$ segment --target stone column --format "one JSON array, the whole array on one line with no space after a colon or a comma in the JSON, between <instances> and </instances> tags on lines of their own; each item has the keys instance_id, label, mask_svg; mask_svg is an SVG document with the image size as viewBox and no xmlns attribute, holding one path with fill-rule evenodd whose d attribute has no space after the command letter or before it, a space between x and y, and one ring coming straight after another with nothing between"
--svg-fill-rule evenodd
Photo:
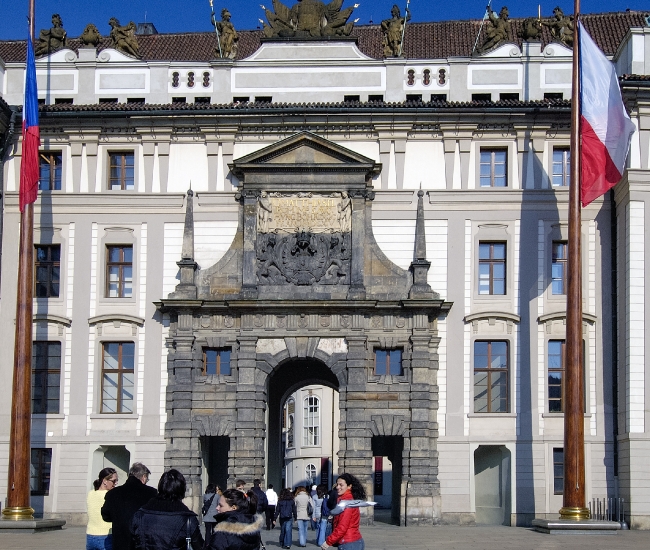
<instances>
[{"instance_id":1,"label":"stone column","mask_svg":"<svg viewBox=\"0 0 650 550\"><path fill-rule=\"evenodd\" d=\"M241 297L244 299L256 299L258 295L256 267L257 218L258 200L258 192L254 191L246 191L241 194L241 199L243 202L243 227L244 237L243 241L242 284Z\"/></svg>"},{"instance_id":2,"label":"stone column","mask_svg":"<svg viewBox=\"0 0 650 550\"><path fill-rule=\"evenodd\" d=\"M235 412L235 434L231 441L229 460L229 485L234 486L235 479L242 478L251 486L254 478L264 479L264 444L266 435L265 412L266 403L264 387L257 384L256 349L258 337L250 335L238 336L239 349L237 357L237 373L238 377Z\"/></svg>"},{"instance_id":3,"label":"stone column","mask_svg":"<svg viewBox=\"0 0 650 550\"><path fill-rule=\"evenodd\" d=\"M349 194L352 200L351 237L352 246L351 263L351 283L348 292L348 299L353 300L364 300L366 297L366 291L364 281L364 274L365 252L364 248L366 227L366 200L367 192L359 191L354 191Z\"/></svg>"}]
</instances>

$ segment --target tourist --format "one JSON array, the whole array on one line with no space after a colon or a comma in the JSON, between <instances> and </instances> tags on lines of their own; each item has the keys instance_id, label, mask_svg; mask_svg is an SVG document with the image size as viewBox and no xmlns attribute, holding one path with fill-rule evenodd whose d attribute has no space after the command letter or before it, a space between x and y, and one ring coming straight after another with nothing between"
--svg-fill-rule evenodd
<instances>
[{"instance_id":1,"label":"tourist","mask_svg":"<svg viewBox=\"0 0 650 550\"><path fill-rule=\"evenodd\" d=\"M315 501L315 517L318 510L319 514L319 518L316 531L317 537L316 545L321 546L325 541L328 522L328 518L330 510L327 505L328 496L326 484L317 485L317 498ZM318 504L320 501L320 507Z\"/></svg>"},{"instance_id":2,"label":"tourist","mask_svg":"<svg viewBox=\"0 0 650 550\"><path fill-rule=\"evenodd\" d=\"M246 490L245 485L246 487L246 481L242 479L237 479L236 482L235 486L237 490L241 491L242 493L246 494Z\"/></svg>"},{"instance_id":3,"label":"tourist","mask_svg":"<svg viewBox=\"0 0 650 550\"><path fill-rule=\"evenodd\" d=\"M274 490L272 484L269 484L266 493L267 500L266 517L266 529L269 530L275 527L275 523L274 518L275 510L278 500L278 495Z\"/></svg>"},{"instance_id":4,"label":"tourist","mask_svg":"<svg viewBox=\"0 0 650 550\"><path fill-rule=\"evenodd\" d=\"M161 476L158 486L158 493L135 513L131 527L134 545L137 550L162 550L175 549L200 550L204 547L197 515L188 508L182 501L186 492L186 481L182 473L175 469L170 469Z\"/></svg>"},{"instance_id":5,"label":"tourist","mask_svg":"<svg viewBox=\"0 0 650 550\"><path fill-rule=\"evenodd\" d=\"M297 519L297 515L296 504L292 493L290 489L286 488L282 490L276 507L274 520L280 518L280 533L279 542L281 547L286 549L291 547L292 543L292 534L293 520Z\"/></svg>"},{"instance_id":6,"label":"tourist","mask_svg":"<svg viewBox=\"0 0 650 550\"><path fill-rule=\"evenodd\" d=\"M268 504L268 500L264 491L260 487L261 483L261 479L254 479L252 492L254 493L257 498L257 506L256 513L261 515L265 515Z\"/></svg>"},{"instance_id":7,"label":"tourist","mask_svg":"<svg viewBox=\"0 0 650 550\"><path fill-rule=\"evenodd\" d=\"M150 471L143 463L134 463L129 470L129 475L124 485L116 488L106 493L105 502L101 510L101 514L104 521L112 523L113 547L117 550L128 550L132 548L131 531L131 524L135 512L152 498L156 496L156 490L146 485L150 475Z\"/></svg>"},{"instance_id":8,"label":"tourist","mask_svg":"<svg viewBox=\"0 0 650 550\"><path fill-rule=\"evenodd\" d=\"M298 486L294 492L294 496L296 505L299 536L299 547L305 547L307 542L307 532L309 524L311 520L309 511L313 514L314 504L312 499L308 494L305 486Z\"/></svg>"},{"instance_id":9,"label":"tourist","mask_svg":"<svg viewBox=\"0 0 650 550\"><path fill-rule=\"evenodd\" d=\"M264 523L264 516L256 514L257 506L257 497L252 490L245 494L237 489L228 489L221 495L217 506L216 525L212 536L206 548L214 550L258 550L261 545L261 530Z\"/></svg>"},{"instance_id":10,"label":"tourist","mask_svg":"<svg viewBox=\"0 0 650 550\"><path fill-rule=\"evenodd\" d=\"M312 489L312 493L311 497L313 502L313 513L311 519L311 526L312 530L317 530L320 524L322 503L323 498L321 493L319 493L318 486L313 485Z\"/></svg>"},{"instance_id":11,"label":"tourist","mask_svg":"<svg viewBox=\"0 0 650 550\"><path fill-rule=\"evenodd\" d=\"M359 530L360 518L360 512L358 508L354 507L345 507L342 512L334 516L332 533L327 537L325 542L321 545L321 549L325 550L331 546L338 545L339 550L364 550L365 546L363 539ZM365 500L366 496L365 490L357 478L347 473L342 473L337 479L336 487L338 496L337 503L347 500Z\"/></svg>"},{"instance_id":12,"label":"tourist","mask_svg":"<svg viewBox=\"0 0 650 550\"><path fill-rule=\"evenodd\" d=\"M205 539L209 540L215 525L215 516L217 512L217 507L222 490L217 484L217 486L210 484L206 488L205 494L203 496L203 501L202 514L205 527Z\"/></svg>"},{"instance_id":13,"label":"tourist","mask_svg":"<svg viewBox=\"0 0 650 550\"><path fill-rule=\"evenodd\" d=\"M93 481L93 489L88 493L87 498L88 522L86 532L86 550L112 550L113 546L112 542L111 527L111 523L104 521L101 514L101 509L104 503L106 494L116 486L118 482L118 476L116 470L112 468L104 468L99 473L97 479Z\"/></svg>"}]
</instances>

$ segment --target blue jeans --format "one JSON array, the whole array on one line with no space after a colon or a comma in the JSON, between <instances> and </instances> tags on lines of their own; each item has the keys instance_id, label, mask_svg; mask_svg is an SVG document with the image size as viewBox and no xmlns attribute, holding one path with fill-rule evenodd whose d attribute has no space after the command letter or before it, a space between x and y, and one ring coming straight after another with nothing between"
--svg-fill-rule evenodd
<instances>
[{"instance_id":1,"label":"blue jeans","mask_svg":"<svg viewBox=\"0 0 650 550\"><path fill-rule=\"evenodd\" d=\"M293 522L292 518L280 518L280 537L279 542L281 547L290 547L292 544L292 534Z\"/></svg>"},{"instance_id":2,"label":"blue jeans","mask_svg":"<svg viewBox=\"0 0 650 550\"><path fill-rule=\"evenodd\" d=\"M86 550L113 550L112 539L112 534L99 536L95 535L87 535L86 544Z\"/></svg>"},{"instance_id":3,"label":"blue jeans","mask_svg":"<svg viewBox=\"0 0 650 550\"><path fill-rule=\"evenodd\" d=\"M317 546L321 546L325 541L326 537L327 523L328 525L327 517L321 517L318 523L317 528L317 543L316 541Z\"/></svg>"},{"instance_id":4,"label":"blue jeans","mask_svg":"<svg viewBox=\"0 0 650 550\"><path fill-rule=\"evenodd\" d=\"M307 534L308 526L311 520L307 519L307 520L298 519L299 541L299 546L306 546L307 538Z\"/></svg>"},{"instance_id":5,"label":"blue jeans","mask_svg":"<svg viewBox=\"0 0 650 550\"><path fill-rule=\"evenodd\" d=\"M365 548L365 544L363 539L360 539L360 540L349 543L340 544L339 546L339 550L364 550Z\"/></svg>"}]
</instances>

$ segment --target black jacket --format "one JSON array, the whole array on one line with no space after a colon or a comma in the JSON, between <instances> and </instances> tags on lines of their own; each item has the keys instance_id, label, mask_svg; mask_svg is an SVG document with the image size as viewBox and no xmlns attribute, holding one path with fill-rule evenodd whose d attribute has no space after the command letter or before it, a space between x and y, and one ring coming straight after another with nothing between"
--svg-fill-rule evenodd
<instances>
[{"instance_id":1,"label":"black jacket","mask_svg":"<svg viewBox=\"0 0 650 550\"><path fill-rule=\"evenodd\" d=\"M236 510L215 515L216 525L214 531L209 541L208 548L212 550L259 550L261 542L261 529L265 522L263 516L258 514L254 515Z\"/></svg>"},{"instance_id":2,"label":"black jacket","mask_svg":"<svg viewBox=\"0 0 650 550\"><path fill-rule=\"evenodd\" d=\"M283 519L287 519L293 517L294 520L297 519L297 512L295 500L291 499L292 500L279 500L276 506L274 519L280 518Z\"/></svg>"},{"instance_id":3,"label":"black jacket","mask_svg":"<svg viewBox=\"0 0 650 550\"><path fill-rule=\"evenodd\" d=\"M252 490L257 497L258 501L256 510L258 514L264 514L268 504L268 500L263 490L259 487L254 487Z\"/></svg>"},{"instance_id":4,"label":"black jacket","mask_svg":"<svg viewBox=\"0 0 650 550\"><path fill-rule=\"evenodd\" d=\"M159 497L155 497L139 509L135 514L132 521L131 530L134 547L138 550L187 550L186 537L190 536L192 550L201 550L203 546L203 539L200 531L198 518L196 514L188 509L186 505L179 501L173 501L165 500Z\"/></svg>"},{"instance_id":5,"label":"black jacket","mask_svg":"<svg viewBox=\"0 0 650 550\"><path fill-rule=\"evenodd\" d=\"M129 550L133 549L130 530L133 517L137 510L157 494L156 490L143 484L135 477L129 476L124 484L107 492L101 512L104 521L112 522L113 548L117 550Z\"/></svg>"}]
</instances>

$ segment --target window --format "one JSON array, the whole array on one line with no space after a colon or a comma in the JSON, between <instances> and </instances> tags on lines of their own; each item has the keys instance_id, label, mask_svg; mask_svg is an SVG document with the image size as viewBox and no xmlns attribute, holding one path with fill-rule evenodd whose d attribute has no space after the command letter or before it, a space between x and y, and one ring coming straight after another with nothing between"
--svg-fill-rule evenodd
<instances>
[{"instance_id":1,"label":"window","mask_svg":"<svg viewBox=\"0 0 650 550\"><path fill-rule=\"evenodd\" d=\"M498 242L481 242L479 245L479 295L506 295L506 243Z\"/></svg>"},{"instance_id":2,"label":"window","mask_svg":"<svg viewBox=\"0 0 650 550\"><path fill-rule=\"evenodd\" d=\"M287 448L294 448L295 444L294 439L294 422L295 406L295 402L292 398L287 401L286 407L288 416L288 425L286 435Z\"/></svg>"},{"instance_id":3,"label":"window","mask_svg":"<svg viewBox=\"0 0 650 550\"><path fill-rule=\"evenodd\" d=\"M552 179L552 185L555 187L567 187L570 183L570 149L567 147L554 147L553 152Z\"/></svg>"},{"instance_id":4,"label":"window","mask_svg":"<svg viewBox=\"0 0 650 550\"><path fill-rule=\"evenodd\" d=\"M551 291L553 295L566 295L568 246L566 242L557 242L553 242L552 247L551 287Z\"/></svg>"},{"instance_id":5,"label":"window","mask_svg":"<svg viewBox=\"0 0 650 550\"><path fill-rule=\"evenodd\" d=\"M308 482L308 485L312 485L315 482L316 478L316 467L315 465L310 463L306 465L305 472L306 478Z\"/></svg>"},{"instance_id":6,"label":"window","mask_svg":"<svg viewBox=\"0 0 650 550\"><path fill-rule=\"evenodd\" d=\"M563 382L565 370L565 341L561 340L550 340L548 344L548 412L555 413L563 412L564 398L564 387Z\"/></svg>"},{"instance_id":7,"label":"window","mask_svg":"<svg viewBox=\"0 0 650 550\"><path fill-rule=\"evenodd\" d=\"M320 413L319 409L320 405L319 398L311 395L304 399L304 406L303 410L304 414L303 419L303 446L316 446L320 444L319 432L320 430L319 422Z\"/></svg>"},{"instance_id":8,"label":"window","mask_svg":"<svg viewBox=\"0 0 650 550\"><path fill-rule=\"evenodd\" d=\"M422 101L422 94L407 94L406 97L406 101L409 102L414 102L421 103Z\"/></svg>"},{"instance_id":9,"label":"window","mask_svg":"<svg viewBox=\"0 0 650 550\"><path fill-rule=\"evenodd\" d=\"M353 102L359 102L360 100L360 96L358 95L344 95L344 99L342 100L346 103Z\"/></svg>"},{"instance_id":10,"label":"window","mask_svg":"<svg viewBox=\"0 0 650 550\"><path fill-rule=\"evenodd\" d=\"M51 467L52 457L52 449L46 448L31 448L30 480L30 488L32 496L47 496L49 493Z\"/></svg>"},{"instance_id":11,"label":"window","mask_svg":"<svg viewBox=\"0 0 650 550\"><path fill-rule=\"evenodd\" d=\"M508 413L508 398L509 356L507 341L475 341L474 346L474 413Z\"/></svg>"},{"instance_id":12,"label":"window","mask_svg":"<svg viewBox=\"0 0 650 550\"><path fill-rule=\"evenodd\" d=\"M147 99L143 98L127 98L127 104L140 103L145 103Z\"/></svg>"},{"instance_id":13,"label":"window","mask_svg":"<svg viewBox=\"0 0 650 550\"><path fill-rule=\"evenodd\" d=\"M554 495L563 495L564 473L564 457L563 448L553 448L553 469L554 491Z\"/></svg>"},{"instance_id":14,"label":"window","mask_svg":"<svg viewBox=\"0 0 650 550\"><path fill-rule=\"evenodd\" d=\"M447 94L441 93L443 94L438 93L434 94L431 94L430 102L446 102L447 100Z\"/></svg>"},{"instance_id":15,"label":"window","mask_svg":"<svg viewBox=\"0 0 650 550\"><path fill-rule=\"evenodd\" d=\"M204 97L195 97L194 99L194 103L210 104L210 97L202 96Z\"/></svg>"},{"instance_id":16,"label":"window","mask_svg":"<svg viewBox=\"0 0 650 550\"><path fill-rule=\"evenodd\" d=\"M379 94L370 94L368 97L368 102L383 102L384 100L384 96Z\"/></svg>"},{"instance_id":17,"label":"window","mask_svg":"<svg viewBox=\"0 0 650 550\"><path fill-rule=\"evenodd\" d=\"M39 155L39 190L44 191L61 191L62 166L62 152L42 151Z\"/></svg>"},{"instance_id":18,"label":"window","mask_svg":"<svg viewBox=\"0 0 650 550\"><path fill-rule=\"evenodd\" d=\"M513 101L519 101L519 93L500 93L499 96L499 100L502 101L512 100Z\"/></svg>"},{"instance_id":19,"label":"window","mask_svg":"<svg viewBox=\"0 0 650 550\"><path fill-rule=\"evenodd\" d=\"M204 348L203 353L203 375L231 375L231 366L230 362L231 354L231 348Z\"/></svg>"},{"instance_id":20,"label":"window","mask_svg":"<svg viewBox=\"0 0 650 550\"><path fill-rule=\"evenodd\" d=\"M482 148L480 152L480 187L507 187L507 150L503 149L490 149Z\"/></svg>"},{"instance_id":21,"label":"window","mask_svg":"<svg viewBox=\"0 0 650 550\"><path fill-rule=\"evenodd\" d=\"M54 100L55 105L64 104L73 104L74 102L73 98L55 98L55 102Z\"/></svg>"},{"instance_id":22,"label":"window","mask_svg":"<svg viewBox=\"0 0 650 550\"><path fill-rule=\"evenodd\" d=\"M112 342L103 344L102 353L102 400L101 413L132 413L134 401L134 360L135 344L131 342Z\"/></svg>"},{"instance_id":23,"label":"window","mask_svg":"<svg viewBox=\"0 0 650 550\"><path fill-rule=\"evenodd\" d=\"M543 94L544 100L554 101L559 100L563 100L563 93L552 92L548 92Z\"/></svg>"},{"instance_id":24,"label":"window","mask_svg":"<svg viewBox=\"0 0 650 550\"><path fill-rule=\"evenodd\" d=\"M32 413L39 414L59 414L61 362L61 342L35 341L33 345L32 358Z\"/></svg>"},{"instance_id":25,"label":"window","mask_svg":"<svg viewBox=\"0 0 650 550\"><path fill-rule=\"evenodd\" d=\"M471 97L473 102L487 102L492 101L492 97L491 93L475 93L471 95Z\"/></svg>"},{"instance_id":26,"label":"window","mask_svg":"<svg viewBox=\"0 0 650 550\"><path fill-rule=\"evenodd\" d=\"M118 98L99 98L98 102L101 104L103 103L110 104L117 104L118 102Z\"/></svg>"},{"instance_id":27,"label":"window","mask_svg":"<svg viewBox=\"0 0 650 550\"><path fill-rule=\"evenodd\" d=\"M133 287L133 246L107 246L106 296L110 298L128 298L132 297Z\"/></svg>"},{"instance_id":28,"label":"window","mask_svg":"<svg viewBox=\"0 0 650 550\"><path fill-rule=\"evenodd\" d=\"M172 97L172 104L183 104L187 102L187 98L185 97Z\"/></svg>"},{"instance_id":29,"label":"window","mask_svg":"<svg viewBox=\"0 0 650 550\"><path fill-rule=\"evenodd\" d=\"M377 349L375 352L375 374L380 376L385 375L390 375L399 376L403 375L402 356L402 349L397 349L389 350Z\"/></svg>"},{"instance_id":30,"label":"window","mask_svg":"<svg viewBox=\"0 0 650 550\"><path fill-rule=\"evenodd\" d=\"M255 96L255 102L258 103L272 103L272 96Z\"/></svg>"},{"instance_id":31,"label":"window","mask_svg":"<svg viewBox=\"0 0 650 550\"><path fill-rule=\"evenodd\" d=\"M35 266L34 289L34 297L41 298L59 297L60 285L60 245L35 245Z\"/></svg>"},{"instance_id":32,"label":"window","mask_svg":"<svg viewBox=\"0 0 650 550\"><path fill-rule=\"evenodd\" d=\"M134 190L134 154L131 152L121 152L119 153L109 153L109 190Z\"/></svg>"}]
</instances>

